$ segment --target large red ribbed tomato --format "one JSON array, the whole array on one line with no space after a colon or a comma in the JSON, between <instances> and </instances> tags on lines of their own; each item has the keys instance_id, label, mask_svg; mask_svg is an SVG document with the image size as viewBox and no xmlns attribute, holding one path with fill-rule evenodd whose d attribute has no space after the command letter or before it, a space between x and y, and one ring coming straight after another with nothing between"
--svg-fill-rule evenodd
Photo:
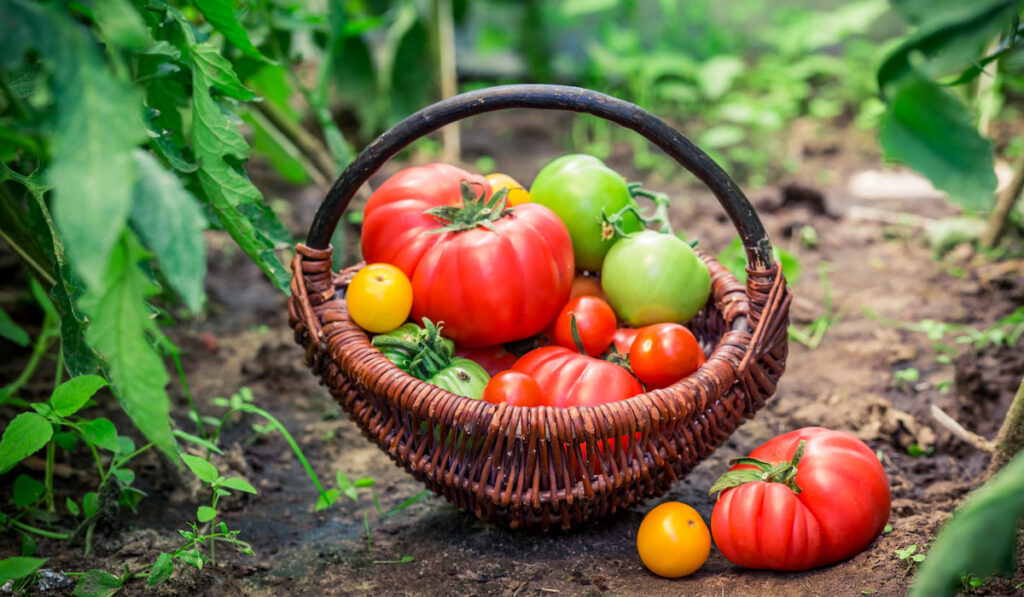
<instances>
[{"instance_id":1,"label":"large red ribbed tomato","mask_svg":"<svg viewBox=\"0 0 1024 597\"><path fill-rule=\"evenodd\" d=\"M846 559L864 550L883 530L890 513L890 490L885 472L874 452L860 440L847 433L812 427L801 429L776 437L753 451L749 457L736 460L733 467L711 489L724 488L712 510L711 528L715 542L722 554L733 563L750 568L795 571L820 567Z\"/></svg>"},{"instance_id":2,"label":"large red ribbed tomato","mask_svg":"<svg viewBox=\"0 0 1024 597\"><path fill-rule=\"evenodd\" d=\"M643 392L643 387L626 369L610 362L588 356L561 346L548 346L535 349L524 355L513 365L513 369L521 371L533 377L542 390L544 405L560 408L577 407L589 407L625 399Z\"/></svg>"},{"instance_id":3,"label":"large red ribbed tomato","mask_svg":"<svg viewBox=\"0 0 1024 597\"><path fill-rule=\"evenodd\" d=\"M362 255L367 263L387 263L397 266L411 279L420 260L426 252L440 240L440 235L427 233L439 227L437 218L425 212L436 207L462 205L461 183L466 181L489 194L491 188L484 177L445 163L434 163L429 165L406 168L394 174L375 190L365 205L361 244Z\"/></svg>"},{"instance_id":4,"label":"large red ribbed tomato","mask_svg":"<svg viewBox=\"0 0 1024 597\"><path fill-rule=\"evenodd\" d=\"M444 322L445 334L461 346L491 346L536 334L552 321L568 297L575 272L571 241L565 226L552 210L532 202L508 208L490 196L490 188L484 179L443 163L400 171L381 186L366 205L362 245L364 259L395 264L409 275L413 286L412 318Z\"/></svg>"}]
</instances>

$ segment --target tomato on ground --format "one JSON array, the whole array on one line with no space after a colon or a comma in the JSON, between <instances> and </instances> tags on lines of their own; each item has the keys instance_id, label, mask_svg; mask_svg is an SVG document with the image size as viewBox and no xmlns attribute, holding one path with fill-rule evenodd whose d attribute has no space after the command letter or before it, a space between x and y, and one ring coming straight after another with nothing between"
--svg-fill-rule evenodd
<instances>
[{"instance_id":1,"label":"tomato on ground","mask_svg":"<svg viewBox=\"0 0 1024 597\"><path fill-rule=\"evenodd\" d=\"M691 506L678 502L666 502L654 508L644 518L637 532L637 549L643 563L651 572L667 578L677 578L691 574L702 566L710 554L711 540L708 528L701 516Z\"/></svg>"},{"instance_id":2,"label":"tomato on ground","mask_svg":"<svg viewBox=\"0 0 1024 597\"><path fill-rule=\"evenodd\" d=\"M754 450L748 458L740 459L712 488L712 492L723 489L713 509L711 527L715 542L722 554L733 563L750 568L792 571L807 570L844 560L862 551L881 534L890 514L890 490L886 474L875 453L862 441L848 433L811 427L790 432L775 438Z\"/></svg>"},{"instance_id":3,"label":"tomato on ground","mask_svg":"<svg viewBox=\"0 0 1024 597\"><path fill-rule=\"evenodd\" d=\"M412 287L409 279L398 267L384 263L372 263L359 270L349 283L346 292L346 302L349 314L355 323L366 330L375 333L388 332L398 327L408 318L412 304Z\"/></svg>"},{"instance_id":4,"label":"tomato on ground","mask_svg":"<svg viewBox=\"0 0 1024 597\"><path fill-rule=\"evenodd\" d=\"M674 323L663 323L644 327L639 330L629 350L629 360L632 370L648 389L653 389L666 387L694 372L705 360L705 356L692 332L684 326Z\"/></svg>"}]
</instances>

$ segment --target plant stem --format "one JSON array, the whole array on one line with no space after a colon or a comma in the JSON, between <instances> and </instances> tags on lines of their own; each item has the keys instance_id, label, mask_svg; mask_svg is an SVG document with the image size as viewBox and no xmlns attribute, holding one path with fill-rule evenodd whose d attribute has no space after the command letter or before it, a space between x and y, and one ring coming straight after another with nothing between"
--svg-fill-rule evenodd
<instances>
[{"instance_id":1,"label":"plant stem","mask_svg":"<svg viewBox=\"0 0 1024 597\"><path fill-rule=\"evenodd\" d=\"M985 230L980 240L983 247L995 247L1000 241L1005 230L1005 226L1011 212L1018 199L1024 190L1024 150L1014 164L1014 173L1011 182L999 195L989 219Z\"/></svg>"},{"instance_id":2,"label":"plant stem","mask_svg":"<svg viewBox=\"0 0 1024 597\"><path fill-rule=\"evenodd\" d=\"M438 68L442 100L454 96L457 92L457 81L454 26L451 0L434 0L434 22L436 35ZM458 121L441 128L443 160L452 163L457 163L461 155L460 131Z\"/></svg>"},{"instance_id":3,"label":"plant stem","mask_svg":"<svg viewBox=\"0 0 1024 597\"><path fill-rule=\"evenodd\" d=\"M51 438L47 446L45 474L45 483L47 508L49 512L56 512L53 493L53 478L55 459L56 442L55 438ZM61 384L63 377L64 360L62 350L58 348L57 355L57 363L55 371L54 390Z\"/></svg>"},{"instance_id":4,"label":"plant stem","mask_svg":"<svg viewBox=\"0 0 1024 597\"><path fill-rule=\"evenodd\" d=\"M191 409L195 416L199 434L202 439L207 440L205 432L205 427L202 421L202 417L198 410L188 387L186 377L178 353L172 351L172 357L176 365L183 390L189 403Z\"/></svg>"},{"instance_id":5,"label":"plant stem","mask_svg":"<svg viewBox=\"0 0 1024 597\"><path fill-rule=\"evenodd\" d=\"M1009 408L995 441L996 449L985 476L991 476L999 470L1019 452L1024 448L1024 379L1022 379Z\"/></svg>"},{"instance_id":6,"label":"plant stem","mask_svg":"<svg viewBox=\"0 0 1024 597\"><path fill-rule=\"evenodd\" d=\"M318 477L306 458L298 444L281 422L269 413L257 407L250 405L244 405L237 410L257 414L268 420L277 430L281 432L287 442L294 452L318 490L321 496L326 497L326 493Z\"/></svg>"},{"instance_id":7,"label":"plant stem","mask_svg":"<svg viewBox=\"0 0 1024 597\"><path fill-rule=\"evenodd\" d=\"M17 520L13 520L9 523L15 527L26 532L30 532L43 537L58 540L66 540L72 536L67 533L61 533L37 528Z\"/></svg>"},{"instance_id":8,"label":"plant stem","mask_svg":"<svg viewBox=\"0 0 1024 597\"><path fill-rule=\"evenodd\" d=\"M285 147L290 157L300 162L313 180L319 186L329 186L334 168L333 162L318 140L309 133L299 124L290 119L279 107L266 100L261 102L249 104L255 109L250 114L275 140L279 144Z\"/></svg>"},{"instance_id":9,"label":"plant stem","mask_svg":"<svg viewBox=\"0 0 1024 597\"><path fill-rule=\"evenodd\" d=\"M8 398L16 394L32 376L49 348L51 340L55 335L44 325L43 332L38 336L34 345L32 354L28 363L23 371L15 381L0 390L0 405L4 404Z\"/></svg>"}]
</instances>

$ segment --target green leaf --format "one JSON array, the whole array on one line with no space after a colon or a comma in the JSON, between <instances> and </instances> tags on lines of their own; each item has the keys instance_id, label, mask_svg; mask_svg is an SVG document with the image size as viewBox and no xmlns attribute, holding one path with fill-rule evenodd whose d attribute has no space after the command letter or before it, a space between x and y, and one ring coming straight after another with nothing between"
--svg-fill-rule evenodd
<instances>
[{"instance_id":1,"label":"green leaf","mask_svg":"<svg viewBox=\"0 0 1024 597\"><path fill-rule=\"evenodd\" d=\"M135 472L129 469L119 468L115 468L113 471L114 476L125 485L130 485L134 482L135 478Z\"/></svg>"},{"instance_id":2,"label":"green leaf","mask_svg":"<svg viewBox=\"0 0 1024 597\"><path fill-rule=\"evenodd\" d=\"M66 497L66 506L69 512L75 517L79 516L81 511L78 505L71 497Z\"/></svg>"},{"instance_id":3,"label":"green leaf","mask_svg":"<svg viewBox=\"0 0 1024 597\"><path fill-rule=\"evenodd\" d=\"M11 557L0 560L0 585L7 583L9 581L23 578L33 573L43 565L48 560L44 558L17 557Z\"/></svg>"},{"instance_id":4,"label":"green leaf","mask_svg":"<svg viewBox=\"0 0 1024 597\"><path fill-rule=\"evenodd\" d=\"M165 389L169 378L163 362L148 340L147 335L157 330L144 297L153 292L153 286L137 265L146 256L134 236L126 232L112 254L102 293L91 291L83 298L82 305L92 319L86 335L89 343L104 355L108 364L108 376L123 408L144 435L175 462L177 452L169 421L170 402Z\"/></svg>"},{"instance_id":5,"label":"green leaf","mask_svg":"<svg viewBox=\"0 0 1024 597\"><path fill-rule=\"evenodd\" d=\"M67 417L79 411L98 390L108 385L102 377L95 375L81 375L72 378L62 384L55 389L50 398L50 404L57 415L61 417Z\"/></svg>"},{"instance_id":6,"label":"green leaf","mask_svg":"<svg viewBox=\"0 0 1024 597\"><path fill-rule=\"evenodd\" d=\"M965 106L946 90L924 79L916 78L911 82L900 85L882 118L880 134L880 141L887 157L904 163L929 178L936 187L949 193L951 199L966 209L981 210L988 208L993 202L996 183L991 143L979 135Z\"/></svg>"},{"instance_id":7,"label":"green leaf","mask_svg":"<svg viewBox=\"0 0 1024 597\"><path fill-rule=\"evenodd\" d=\"M338 487L341 493L345 495L354 501L358 501L358 495L355 487L347 477L339 470L336 475L336 479Z\"/></svg>"},{"instance_id":8,"label":"green leaf","mask_svg":"<svg viewBox=\"0 0 1024 597\"><path fill-rule=\"evenodd\" d=\"M108 451L115 452L118 450L117 433L115 426L111 421L105 418L97 418L81 425L84 438L88 443Z\"/></svg>"},{"instance_id":9,"label":"green leaf","mask_svg":"<svg viewBox=\"0 0 1024 597\"><path fill-rule=\"evenodd\" d=\"M148 152L136 150L135 157L140 176L136 189L131 214L131 221L147 246L156 256L161 270L169 283L192 312L200 312L206 268L205 242L203 238L204 218L197 201L182 185L178 177L165 170Z\"/></svg>"},{"instance_id":10,"label":"green leaf","mask_svg":"<svg viewBox=\"0 0 1024 597\"><path fill-rule=\"evenodd\" d=\"M74 597L110 597L117 593L123 586L123 580L122 578L101 570L89 570L82 575L77 583L73 593Z\"/></svg>"},{"instance_id":11,"label":"green leaf","mask_svg":"<svg viewBox=\"0 0 1024 597\"><path fill-rule=\"evenodd\" d=\"M65 451L72 452L77 448L77 438L74 434L66 432L56 432L53 437L59 447Z\"/></svg>"},{"instance_id":12,"label":"green leaf","mask_svg":"<svg viewBox=\"0 0 1024 597\"><path fill-rule=\"evenodd\" d=\"M120 81L111 73L86 29L49 5L7 1L0 9L0 22L7 24L0 35L0 47L4 47L5 64L20 63L26 51L36 49L53 68L51 81L56 110L49 147L52 159L46 178L54 187L53 216L77 270L89 285L100 285L112 251L127 219L131 203L131 192L137 176L131 152L145 137L141 114L142 103L131 86Z\"/></svg>"},{"instance_id":13,"label":"green leaf","mask_svg":"<svg viewBox=\"0 0 1024 597\"><path fill-rule=\"evenodd\" d=\"M247 480L240 478L228 478L221 482L221 486L240 491L256 495L257 491L254 486L250 484Z\"/></svg>"},{"instance_id":14,"label":"green leaf","mask_svg":"<svg viewBox=\"0 0 1024 597\"><path fill-rule=\"evenodd\" d=\"M21 533L22 545L22 555L29 557L34 556L37 550L37 545L35 540L30 533Z\"/></svg>"},{"instance_id":15,"label":"green leaf","mask_svg":"<svg viewBox=\"0 0 1024 597\"><path fill-rule=\"evenodd\" d=\"M1013 574L1018 533L1024 512L1024 452L1020 452L985 484L971 493L960 508L939 532L912 585L910 596L954 595L961 571L968 570L982 579L997 573Z\"/></svg>"},{"instance_id":16,"label":"green leaf","mask_svg":"<svg viewBox=\"0 0 1024 597\"><path fill-rule=\"evenodd\" d=\"M200 506L197 510L197 518L200 523L205 523L217 517L218 513L214 508L207 506Z\"/></svg>"},{"instance_id":17,"label":"green leaf","mask_svg":"<svg viewBox=\"0 0 1024 597\"><path fill-rule=\"evenodd\" d=\"M196 5L214 28L220 32L234 45L246 55L263 61L270 62L251 42L245 30L234 15L232 0L195 0Z\"/></svg>"},{"instance_id":18,"label":"green leaf","mask_svg":"<svg viewBox=\"0 0 1024 597\"><path fill-rule=\"evenodd\" d=\"M285 292L289 292L290 274L274 253L273 231L283 228L275 216L264 209L262 195L245 174L226 160L243 161L249 157L249 148L243 136L229 120L221 106L209 93L211 87L242 101L252 99L254 93L242 86L230 64L210 44L196 44L190 50L193 61L193 145L195 154L201 165L197 175L206 197L221 225L252 260L257 263L277 286ZM245 216L245 208L258 205L259 225Z\"/></svg>"},{"instance_id":19,"label":"green leaf","mask_svg":"<svg viewBox=\"0 0 1024 597\"><path fill-rule=\"evenodd\" d=\"M338 497L341 493L336 489L332 489L320 494L315 505L315 511L320 511L330 507L332 505L337 502Z\"/></svg>"},{"instance_id":20,"label":"green leaf","mask_svg":"<svg viewBox=\"0 0 1024 597\"><path fill-rule=\"evenodd\" d=\"M957 0L941 0L937 5L929 0L905 0L897 3L901 9L921 24L907 40L886 57L877 74L879 88L885 98L891 98L890 85L897 84L905 77L913 78L915 68L911 62L911 56L923 56L924 60L916 66L928 77L932 78L946 74L954 69L961 69L969 65L971 61L981 57L984 47L1012 18L1020 9L1020 0L980 0L973 2L961 2Z\"/></svg>"},{"instance_id":21,"label":"green leaf","mask_svg":"<svg viewBox=\"0 0 1024 597\"><path fill-rule=\"evenodd\" d=\"M145 122L150 140L151 147L164 157L171 166L177 171L188 174L195 172L199 166L191 158L189 149L179 145L171 132L163 127L159 117L161 112L148 107L145 112Z\"/></svg>"},{"instance_id":22,"label":"green leaf","mask_svg":"<svg viewBox=\"0 0 1024 597\"><path fill-rule=\"evenodd\" d=\"M178 429L173 430L174 436L178 438L195 444L219 454L223 454L222 450L210 441Z\"/></svg>"},{"instance_id":23,"label":"green leaf","mask_svg":"<svg viewBox=\"0 0 1024 597\"><path fill-rule=\"evenodd\" d=\"M146 47L151 41L149 33L140 15L128 0L95 0L92 4L94 8L95 20L99 26L102 37L107 41L119 47L136 49Z\"/></svg>"},{"instance_id":24,"label":"green leaf","mask_svg":"<svg viewBox=\"0 0 1024 597\"><path fill-rule=\"evenodd\" d=\"M23 347L28 346L30 339L28 333L20 326L12 320L4 310L0 307L0 336L10 341L19 346Z\"/></svg>"},{"instance_id":25,"label":"green leaf","mask_svg":"<svg viewBox=\"0 0 1024 597\"><path fill-rule=\"evenodd\" d=\"M0 441L0 474L5 473L10 470L22 460L33 453L45 446L53 434L53 427L45 418L34 412L24 412L15 417L6 428Z\"/></svg>"},{"instance_id":26,"label":"green leaf","mask_svg":"<svg viewBox=\"0 0 1024 597\"><path fill-rule=\"evenodd\" d=\"M170 554L162 552L157 557L150 570L150 575L146 586L155 586L164 582L170 578L173 573L173 558Z\"/></svg>"},{"instance_id":27,"label":"green leaf","mask_svg":"<svg viewBox=\"0 0 1024 597\"><path fill-rule=\"evenodd\" d=\"M130 438L120 434L117 439L117 453L122 456L127 456L135 451L135 442Z\"/></svg>"},{"instance_id":28,"label":"green leaf","mask_svg":"<svg viewBox=\"0 0 1024 597\"><path fill-rule=\"evenodd\" d=\"M183 453L181 456L186 465L199 479L207 483L212 483L217 480L219 474L215 466L203 459L192 455Z\"/></svg>"},{"instance_id":29,"label":"green leaf","mask_svg":"<svg viewBox=\"0 0 1024 597\"><path fill-rule=\"evenodd\" d=\"M708 100L716 101L726 93L736 79L742 74L746 67L742 59L736 56L722 54L714 56L702 64L698 72L697 78L704 95Z\"/></svg>"},{"instance_id":30,"label":"green leaf","mask_svg":"<svg viewBox=\"0 0 1024 597\"><path fill-rule=\"evenodd\" d=\"M26 508L41 499L45 492L45 487L43 483L26 475L19 475L14 482L12 491L16 508Z\"/></svg>"},{"instance_id":31,"label":"green leaf","mask_svg":"<svg viewBox=\"0 0 1024 597\"><path fill-rule=\"evenodd\" d=\"M82 502L83 512L87 518L91 517L96 514L99 510L100 503L98 494L95 492L87 492L83 497Z\"/></svg>"}]
</instances>

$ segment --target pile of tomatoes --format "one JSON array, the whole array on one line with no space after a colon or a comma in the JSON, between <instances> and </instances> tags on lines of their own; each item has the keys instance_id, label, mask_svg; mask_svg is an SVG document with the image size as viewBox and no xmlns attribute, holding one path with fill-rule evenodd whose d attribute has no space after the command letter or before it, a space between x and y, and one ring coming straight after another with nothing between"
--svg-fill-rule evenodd
<instances>
[{"instance_id":1,"label":"pile of tomatoes","mask_svg":"<svg viewBox=\"0 0 1024 597\"><path fill-rule=\"evenodd\" d=\"M352 321L376 336L374 342L388 358L413 375L462 395L517 406L583 407L600 405L668 386L694 372L705 361L704 351L684 323L702 309L710 294L710 274L688 243L673 234L646 229L647 220L640 212L634 186L593 156L575 154L560 157L543 167L528 190L506 175L479 176L445 163L410 168L395 173L374 192L365 206L361 246L366 263L347 287L346 300ZM457 374L440 375L453 366L462 367Z\"/></svg>"}]
</instances>

